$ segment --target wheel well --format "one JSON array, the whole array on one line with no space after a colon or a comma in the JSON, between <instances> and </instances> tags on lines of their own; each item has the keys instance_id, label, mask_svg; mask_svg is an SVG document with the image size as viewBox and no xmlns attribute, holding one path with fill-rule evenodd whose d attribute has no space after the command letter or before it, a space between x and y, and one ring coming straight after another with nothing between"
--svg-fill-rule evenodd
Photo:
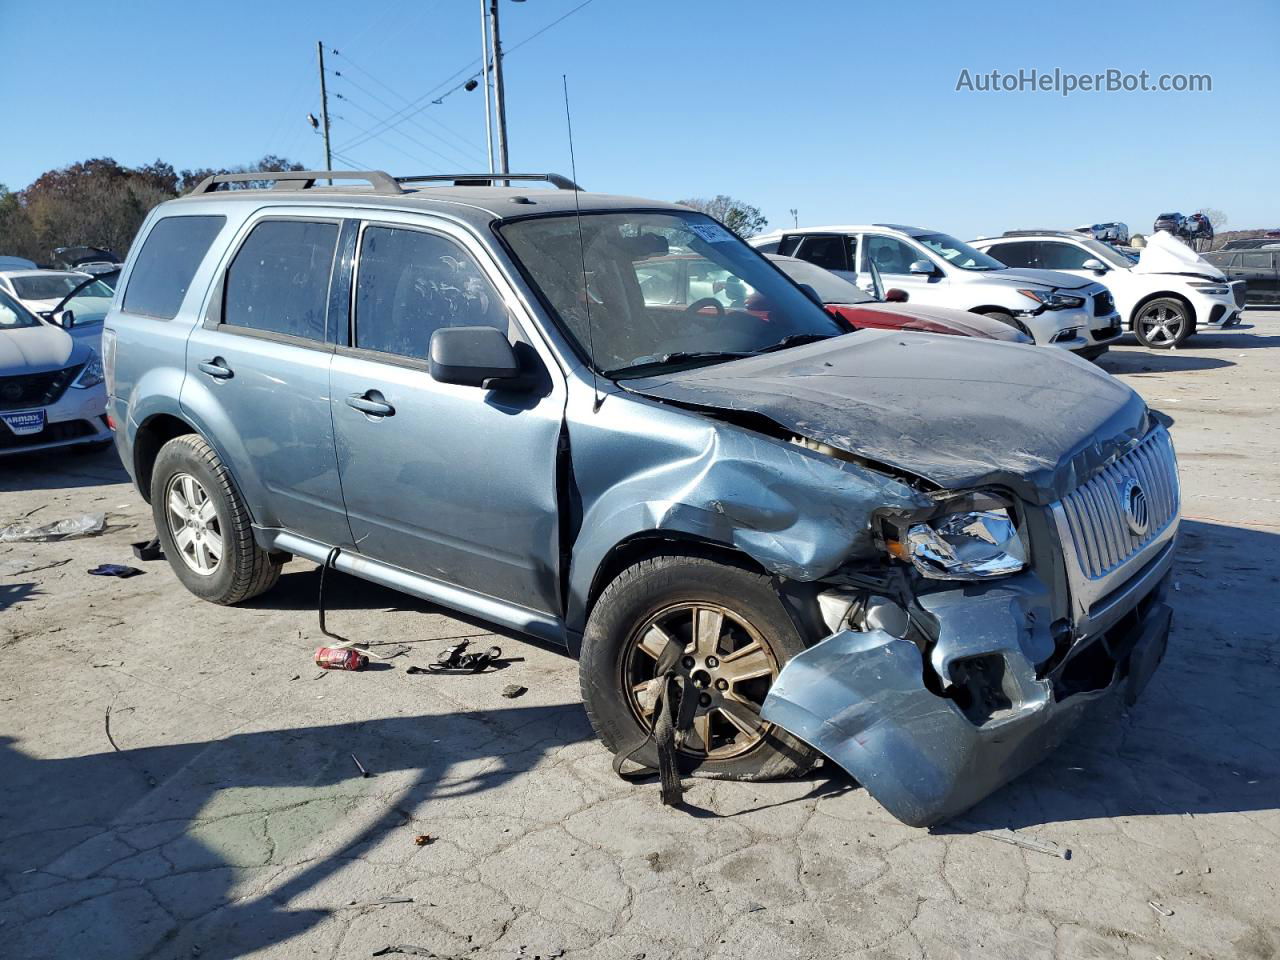
<instances>
[{"instance_id":1,"label":"wheel well","mask_svg":"<svg viewBox=\"0 0 1280 960\"><path fill-rule=\"evenodd\" d=\"M1147 304L1157 299L1172 299L1181 303L1186 309L1193 325L1197 324L1198 320L1194 307L1186 297L1174 291L1158 291L1148 295L1140 300L1133 308L1128 318L1129 329L1133 329L1138 314Z\"/></svg>"},{"instance_id":2,"label":"wheel well","mask_svg":"<svg viewBox=\"0 0 1280 960\"><path fill-rule=\"evenodd\" d=\"M146 502L150 503L151 482L154 465L160 449L168 442L178 436L197 432L191 425L177 417L165 414L157 414L144 422L138 429L133 448L135 471L134 475L140 492Z\"/></svg>"},{"instance_id":3,"label":"wheel well","mask_svg":"<svg viewBox=\"0 0 1280 960\"><path fill-rule=\"evenodd\" d=\"M681 556L708 557L761 574L769 573L749 555L733 547L692 535L668 531L653 531L635 535L615 545L599 565L593 578L583 617L589 617L596 601L605 588L625 569L641 561L659 556Z\"/></svg>"},{"instance_id":4,"label":"wheel well","mask_svg":"<svg viewBox=\"0 0 1280 960\"><path fill-rule=\"evenodd\" d=\"M998 319L1002 322L1009 322L1020 332L1034 339L1034 336L1029 328L1014 316L1012 311L1005 307L990 305L971 308L968 312L986 316L999 313ZM1005 320L1006 316L1010 319Z\"/></svg>"}]
</instances>

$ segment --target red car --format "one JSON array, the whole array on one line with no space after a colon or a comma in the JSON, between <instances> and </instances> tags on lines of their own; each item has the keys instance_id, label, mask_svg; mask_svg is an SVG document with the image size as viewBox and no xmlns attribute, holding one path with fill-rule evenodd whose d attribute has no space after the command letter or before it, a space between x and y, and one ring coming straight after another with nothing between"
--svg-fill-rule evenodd
<instances>
[{"instance_id":1,"label":"red car","mask_svg":"<svg viewBox=\"0 0 1280 960\"><path fill-rule=\"evenodd\" d=\"M765 254L796 283L813 291L828 311L855 328L883 328L949 334L1023 343L1033 343L1032 339L1009 325L989 317L964 311L933 306L907 306L907 293L892 288L880 299L867 293L849 281L809 262L788 256Z\"/></svg>"}]
</instances>

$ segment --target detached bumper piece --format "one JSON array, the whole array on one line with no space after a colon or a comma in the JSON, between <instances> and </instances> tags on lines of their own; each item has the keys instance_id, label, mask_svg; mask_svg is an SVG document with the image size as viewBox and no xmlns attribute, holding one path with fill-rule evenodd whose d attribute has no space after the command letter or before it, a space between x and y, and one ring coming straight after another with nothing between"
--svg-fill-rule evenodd
<instances>
[{"instance_id":1,"label":"detached bumper piece","mask_svg":"<svg viewBox=\"0 0 1280 960\"><path fill-rule=\"evenodd\" d=\"M815 748L848 771L894 816L911 826L929 826L958 815L1040 761L1064 739L1092 703L1122 688L1129 703L1135 701L1163 657L1172 615L1156 589L1107 633L1077 643L1040 673L1018 647L1027 626L1009 605L1008 643L997 642L987 654L955 660L949 672L954 679L964 673L972 689L974 678L992 694L981 704L970 698L939 695L925 686L926 666L918 646L881 631L844 631L832 635L791 660L780 673L763 705L762 716Z\"/></svg>"}]
</instances>

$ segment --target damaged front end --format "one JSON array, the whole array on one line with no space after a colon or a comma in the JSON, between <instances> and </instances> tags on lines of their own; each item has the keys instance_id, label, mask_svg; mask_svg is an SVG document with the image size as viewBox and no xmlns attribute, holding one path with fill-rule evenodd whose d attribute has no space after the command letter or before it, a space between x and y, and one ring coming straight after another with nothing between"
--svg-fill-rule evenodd
<instances>
[{"instance_id":1,"label":"damaged front end","mask_svg":"<svg viewBox=\"0 0 1280 960\"><path fill-rule=\"evenodd\" d=\"M1163 602L1178 521L1177 469L1167 434L1159 427L1135 448L1060 500L1044 506L1027 505L986 492L938 498L932 516L883 516L880 543L895 560L888 577L851 569L829 579L818 599L830 635L786 664L769 693L761 714L844 767L892 814L910 825L929 826L959 814L1042 759L1065 737L1091 703L1120 689L1133 703L1164 655L1171 609Z\"/></svg>"}]
</instances>

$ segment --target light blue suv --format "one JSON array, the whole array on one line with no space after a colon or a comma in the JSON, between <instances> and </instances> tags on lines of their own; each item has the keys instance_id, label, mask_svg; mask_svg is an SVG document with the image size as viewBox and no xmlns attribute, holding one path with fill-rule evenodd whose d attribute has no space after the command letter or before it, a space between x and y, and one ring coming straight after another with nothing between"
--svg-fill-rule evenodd
<instances>
[{"instance_id":1,"label":"light blue suv","mask_svg":"<svg viewBox=\"0 0 1280 960\"><path fill-rule=\"evenodd\" d=\"M1170 438L1131 389L1076 357L1013 343L845 327L769 261L712 219L680 206L583 192L558 175L503 176L515 182L544 181L556 189L495 187L490 176L392 178L384 173L296 172L217 176L151 213L130 253L104 335L112 419L122 459L149 503L174 572L198 597L233 605L271 588L287 558L304 557L525 633L561 641L579 657L584 700L597 732L619 757L681 773L760 779L802 771L821 753L843 765L897 817L930 824L961 811L1042 757L1092 701L1119 689L1136 698L1164 652L1171 612L1162 600L1179 519L1178 475ZM685 254L711 261L724 291L681 303L641 287L646 262ZM272 179L273 189L233 189Z\"/></svg>"}]
</instances>

